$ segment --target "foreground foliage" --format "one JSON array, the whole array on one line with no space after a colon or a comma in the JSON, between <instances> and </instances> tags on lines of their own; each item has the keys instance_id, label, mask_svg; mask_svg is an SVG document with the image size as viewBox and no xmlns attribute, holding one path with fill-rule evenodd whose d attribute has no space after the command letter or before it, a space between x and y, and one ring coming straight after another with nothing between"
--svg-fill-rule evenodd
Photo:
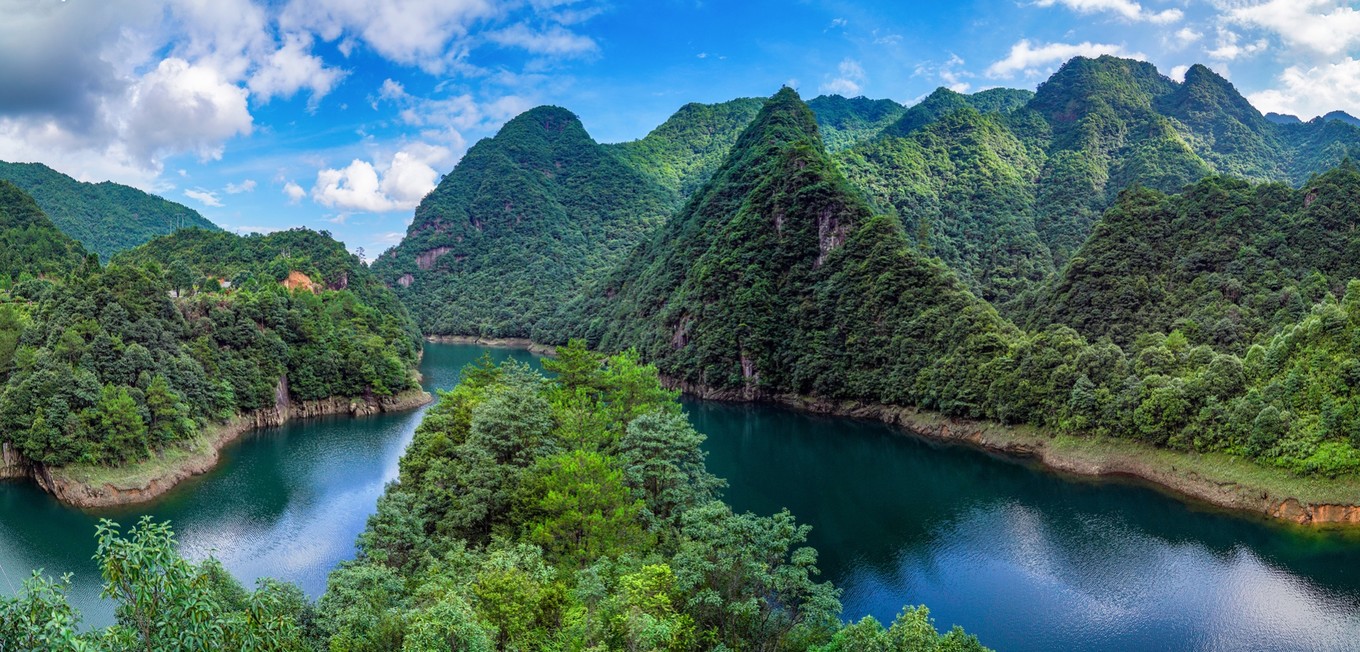
<instances>
[{"instance_id":1,"label":"foreground foliage","mask_svg":"<svg viewBox=\"0 0 1360 652\"><path fill-rule=\"evenodd\" d=\"M399 480L388 488L358 542L358 557L333 571L322 599L311 605L291 586L265 580L249 594L212 561L192 565L174 555L168 526L144 521L124 539L112 523L101 526L98 558L106 581L105 595L119 602L117 626L76 636L77 616L64 601L64 584L35 575L21 595L0 600L0 641L44 641L55 650L321 650L341 651L532 650L874 650L982 652L980 642L957 628L941 636L924 608L906 608L887 629L871 618L843 626L837 588L817 580L816 551L803 545L809 532L786 511L767 517L736 513L717 497L723 483L704 469L703 436L692 429L671 392L662 389L655 368L641 365L633 353L607 357L590 352L577 340L543 365L556 375L551 380L519 363L471 365L458 385L428 411L402 461Z\"/></svg>"}]
</instances>

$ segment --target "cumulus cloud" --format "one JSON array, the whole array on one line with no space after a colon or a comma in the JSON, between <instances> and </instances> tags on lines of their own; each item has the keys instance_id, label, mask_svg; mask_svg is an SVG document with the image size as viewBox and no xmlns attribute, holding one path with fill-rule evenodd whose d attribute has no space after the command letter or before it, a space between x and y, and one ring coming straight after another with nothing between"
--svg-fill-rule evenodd
<instances>
[{"instance_id":1,"label":"cumulus cloud","mask_svg":"<svg viewBox=\"0 0 1360 652\"><path fill-rule=\"evenodd\" d=\"M929 63L918 65L914 71L914 76L925 77L933 77L939 79L942 84L951 90L961 93L967 93L972 85L964 79L974 76L961 68L966 62L956 54L951 54L949 60L942 64Z\"/></svg>"},{"instance_id":2,"label":"cumulus cloud","mask_svg":"<svg viewBox=\"0 0 1360 652\"><path fill-rule=\"evenodd\" d=\"M860 96L862 89L861 85L866 79L865 73L860 63L847 57L838 64L838 75L822 84L820 88L821 92L842 95L848 97Z\"/></svg>"},{"instance_id":3,"label":"cumulus cloud","mask_svg":"<svg viewBox=\"0 0 1360 652\"><path fill-rule=\"evenodd\" d=\"M222 154L224 141L234 136L250 134L252 127L252 117L247 107L247 90L227 81L214 69L195 65L174 57L163 60L132 89L132 100L127 110L127 128L122 135L132 152L150 162L162 155L183 151L194 151L203 159L219 159Z\"/></svg>"},{"instance_id":4,"label":"cumulus cloud","mask_svg":"<svg viewBox=\"0 0 1360 652\"><path fill-rule=\"evenodd\" d=\"M1224 16L1226 21L1244 26L1259 28L1275 34L1289 46L1326 56L1336 56L1350 51L1353 46L1360 45L1360 10L1351 2L1343 0L1269 0L1264 2L1244 3L1230 3Z\"/></svg>"},{"instance_id":5,"label":"cumulus cloud","mask_svg":"<svg viewBox=\"0 0 1360 652\"><path fill-rule=\"evenodd\" d=\"M208 207L222 207L223 205L214 192L208 191L200 188L198 189L189 189L184 191L184 195L199 202Z\"/></svg>"},{"instance_id":6,"label":"cumulus cloud","mask_svg":"<svg viewBox=\"0 0 1360 652\"><path fill-rule=\"evenodd\" d=\"M988 76L994 78L1010 77L1022 72L1028 76L1037 75L1044 69L1077 56L1097 57L1105 54L1129 58L1146 59L1145 55L1135 52L1129 52L1119 45L1084 42L1076 44L1059 43L1035 44L1026 39L1015 43L1006 57L991 64L985 71Z\"/></svg>"},{"instance_id":7,"label":"cumulus cloud","mask_svg":"<svg viewBox=\"0 0 1360 652\"><path fill-rule=\"evenodd\" d=\"M1129 21L1146 22L1157 24L1167 24L1177 22L1185 16L1181 10L1172 8L1160 11L1148 11L1140 4L1131 0L1037 0L1036 4L1041 7L1051 7L1059 4L1082 14L1113 13Z\"/></svg>"},{"instance_id":8,"label":"cumulus cloud","mask_svg":"<svg viewBox=\"0 0 1360 652\"><path fill-rule=\"evenodd\" d=\"M307 191L295 182L290 180L285 183L282 191L289 199L289 204L296 204L307 195Z\"/></svg>"},{"instance_id":9,"label":"cumulus cloud","mask_svg":"<svg viewBox=\"0 0 1360 652\"><path fill-rule=\"evenodd\" d=\"M285 36L283 45L263 61L259 69L249 80L249 88L260 100L265 102L276 96L288 99L302 89L310 90L309 107L315 108L321 99L333 89L345 75L344 71L325 65L321 58L311 53L312 37L306 34L290 34Z\"/></svg>"},{"instance_id":10,"label":"cumulus cloud","mask_svg":"<svg viewBox=\"0 0 1360 652\"><path fill-rule=\"evenodd\" d=\"M1189 27L1183 27L1175 32L1169 40L1169 44L1173 47L1180 48L1188 47L1203 38L1204 34Z\"/></svg>"},{"instance_id":11,"label":"cumulus cloud","mask_svg":"<svg viewBox=\"0 0 1360 652\"><path fill-rule=\"evenodd\" d=\"M320 170L311 193L313 200L322 205L343 210L379 213L413 209L425 195L435 188L441 174L432 166L446 164L452 159L452 152L442 146L414 143L395 153L390 161L382 169L367 161L355 159L345 168Z\"/></svg>"},{"instance_id":12,"label":"cumulus cloud","mask_svg":"<svg viewBox=\"0 0 1360 652\"><path fill-rule=\"evenodd\" d=\"M1262 39L1247 43L1241 43L1241 38L1237 33L1227 29L1219 28L1215 49L1205 52L1210 58L1221 61L1229 61L1253 55L1263 51L1268 48L1268 40Z\"/></svg>"},{"instance_id":13,"label":"cumulus cloud","mask_svg":"<svg viewBox=\"0 0 1360 652\"><path fill-rule=\"evenodd\" d=\"M1359 114L1360 104L1360 60L1348 57L1340 61L1310 67L1292 66L1285 69L1279 77L1279 87L1247 95L1249 101L1263 112L1271 111L1298 115L1306 119L1339 109Z\"/></svg>"},{"instance_id":14,"label":"cumulus cloud","mask_svg":"<svg viewBox=\"0 0 1360 652\"><path fill-rule=\"evenodd\" d=\"M283 9L279 21L286 30L314 32L327 41L335 41L351 34L381 56L399 63L418 66L430 73L444 72L466 56L470 43L468 36L475 24L499 16L507 5L489 0L291 0Z\"/></svg>"},{"instance_id":15,"label":"cumulus cloud","mask_svg":"<svg viewBox=\"0 0 1360 652\"><path fill-rule=\"evenodd\" d=\"M237 194L253 192L257 186L257 182L252 179L246 179L239 184L233 183L228 183L223 190L228 194Z\"/></svg>"}]
</instances>

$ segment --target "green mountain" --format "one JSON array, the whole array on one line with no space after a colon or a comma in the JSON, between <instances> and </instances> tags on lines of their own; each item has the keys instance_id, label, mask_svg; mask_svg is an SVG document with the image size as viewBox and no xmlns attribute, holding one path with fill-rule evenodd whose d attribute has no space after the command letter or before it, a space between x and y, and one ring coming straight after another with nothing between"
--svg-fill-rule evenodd
<instances>
[{"instance_id":1,"label":"green mountain","mask_svg":"<svg viewBox=\"0 0 1360 652\"><path fill-rule=\"evenodd\" d=\"M1230 83L1204 66L1190 67L1182 83L1169 80L1148 63L1105 56L1096 59L1074 58L1033 93L998 88L969 96L941 88L907 110L895 124L839 156L844 172L880 211L897 211L922 252L940 257L978 294L1019 315L1037 287L1063 267L1091 233L1094 224L1125 188L1136 185L1172 194L1214 172L1259 180L1300 184L1360 150L1360 130L1339 120L1284 124L1263 117Z\"/></svg>"},{"instance_id":2,"label":"green mountain","mask_svg":"<svg viewBox=\"0 0 1360 652\"><path fill-rule=\"evenodd\" d=\"M289 401L340 397L383 398L415 388L414 368L419 352L418 330L393 295L338 243L326 235L301 229L245 238L226 233L193 229L180 231L123 254L101 269L94 258L60 282L24 282L12 288L13 303L0 302L0 439L35 464L122 466L175 446L194 445L205 426L251 411L275 409Z\"/></svg>"},{"instance_id":3,"label":"green mountain","mask_svg":"<svg viewBox=\"0 0 1360 652\"><path fill-rule=\"evenodd\" d=\"M1000 114L981 114L965 102L943 115L918 124L915 106L890 131L841 155L839 163L847 178L882 211L895 211L907 223L918 251L936 256L952 269L979 295L992 301L1003 301L1050 277L1054 271L1052 255L1036 229L1036 182L1044 155L1020 140ZM925 102L938 106L965 97L943 89Z\"/></svg>"},{"instance_id":4,"label":"green mountain","mask_svg":"<svg viewBox=\"0 0 1360 652\"><path fill-rule=\"evenodd\" d=\"M1126 191L1039 302L1041 308L1033 323L1062 323L1091 338L1106 337L1126 346L1143 333L1182 331L1191 343L1240 352L1260 337L1301 319L1331 291L1340 294L1349 280L1360 277L1360 209L1360 172L1349 162L1296 190L1282 183L1255 184L1227 177L1209 177L1179 195L1168 196L1146 188Z\"/></svg>"},{"instance_id":5,"label":"green mountain","mask_svg":"<svg viewBox=\"0 0 1360 652\"><path fill-rule=\"evenodd\" d=\"M807 105L813 112L825 145L830 152L840 152L875 135L899 119L906 110L902 105L887 99L874 100L863 97L847 98L837 95L823 95L810 100Z\"/></svg>"},{"instance_id":6,"label":"green mountain","mask_svg":"<svg viewBox=\"0 0 1360 652\"><path fill-rule=\"evenodd\" d=\"M77 269L85 259L85 251L81 245L57 229L32 198L12 183L0 179L0 282L6 285L24 275L37 276L62 275Z\"/></svg>"},{"instance_id":7,"label":"green mountain","mask_svg":"<svg viewBox=\"0 0 1360 652\"><path fill-rule=\"evenodd\" d=\"M535 324L575 293L593 276L616 262L668 213L674 199L663 187L590 138L575 115L561 108L545 106L528 111L507 123L495 137L478 142L421 203L403 241L373 262L373 271L397 292L417 317L425 333L507 337L526 337Z\"/></svg>"},{"instance_id":8,"label":"green mountain","mask_svg":"<svg viewBox=\"0 0 1360 652\"><path fill-rule=\"evenodd\" d=\"M899 114L898 119L881 130L884 136L903 137L954 112L967 108L971 108L981 113L992 113L1007 114L1023 106L1032 99L1034 94L1029 91L999 88L968 95L940 87L920 101Z\"/></svg>"},{"instance_id":9,"label":"green mountain","mask_svg":"<svg viewBox=\"0 0 1360 652\"><path fill-rule=\"evenodd\" d=\"M170 233L179 228L195 227L213 230L219 228L192 209L130 187L110 182L92 183L81 182L39 163L12 163L0 161L0 179L9 181L31 195L59 229L105 259L117 252L137 246L155 237Z\"/></svg>"},{"instance_id":10,"label":"green mountain","mask_svg":"<svg viewBox=\"0 0 1360 652\"><path fill-rule=\"evenodd\" d=\"M636 170L674 194L672 200L675 208L706 182L726 156L736 138L759 110L763 100L755 98L742 98L718 104L688 103L642 139L604 146Z\"/></svg>"},{"instance_id":11,"label":"green mountain","mask_svg":"<svg viewBox=\"0 0 1360 652\"><path fill-rule=\"evenodd\" d=\"M938 388L911 380L968 353L977 333L1012 330L988 305L972 296L947 269L914 253L895 218L874 215L824 150L813 115L793 90L784 88L770 100L738 140L724 164L684 210L663 225L593 292L571 305L536 336L553 341L578 333L608 351L633 347L667 375L682 382L748 397L791 392L880 397L935 405ZM949 332L947 340L934 335L921 342L914 335Z\"/></svg>"}]
</instances>

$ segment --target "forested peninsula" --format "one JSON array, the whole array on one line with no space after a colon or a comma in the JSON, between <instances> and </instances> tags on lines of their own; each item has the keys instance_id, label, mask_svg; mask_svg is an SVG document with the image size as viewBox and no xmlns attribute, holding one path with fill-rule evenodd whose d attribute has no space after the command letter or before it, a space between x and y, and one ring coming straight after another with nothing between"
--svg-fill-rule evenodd
<instances>
[{"instance_id":1,"label":"forested peninsula","mask_svg":"<svg viewBox=\"0 0 1360 652\"><path fill-rule=\"evenodd\" d=\"M251 428L278 425L291 418L331 413L359 414L414 407L430 400L417 384L414 370L420 351L419 331L403 306L356 258L326 234L301 230L243 237L219 231L185 229L120 254L107 264L55 228L33 199L8 182L0 181L0 236L13 263L0 278L0 427L3 436L3 476L30 477L63 501L82 506L103 506L145 500L164 492L185 477L208 470L216 461L217 449Z\"/></svg>"}]
</instances>

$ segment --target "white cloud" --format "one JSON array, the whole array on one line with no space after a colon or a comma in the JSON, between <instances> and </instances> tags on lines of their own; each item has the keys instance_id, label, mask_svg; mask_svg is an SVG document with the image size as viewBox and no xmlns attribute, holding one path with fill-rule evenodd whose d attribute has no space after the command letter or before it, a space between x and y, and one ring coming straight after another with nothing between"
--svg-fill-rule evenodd
<instances>
[{"instance_id":1,"label":"white cloud","mask_svg":"<svg viewBox=\"0 0 1360 652\"><path fill-rule=\"evenodd\" d=\"M423 143L414 143L395 153L390 162L382 169L367 161L356 159L343 169L321 169L311 193L313 200L327 207L366 212L387 212L413 209L426 194L436 186L441 174L431 166L450 163L453 154L447 148Z\"/></svg>"},{"instance_id":2,"label":"white cloud","mask_svg":"<svg viewBox=\"0 0 1360 652\"><path fill-rule=\"evenodd\" d=\"M1336 56L1347 52L1360 43L1360 10L1351 2L1340 0L1269 0L1247 4L1234 2L1227 9L1224 20L1245 26L1260 28L1274 33L1287 45L1327 56Z\"/></svg>"},{"instance_id":3,"label":"white cloud","mask_svg":"<svg viewBox=\"0 0 1360 652\"><path fill-rule=\"evenodd\" d=\"M322 98L328 94L346 74L343 70L326 66L321 58L311 53L312 37L308 34L290 34L285 36L283 45L264 60L259 69L249 80L249 89L264 103L274 97L291 98L295 93L304 88L310 90L309 107L314 109Z\"/></svg>"},{"instance_id":4,"label":"white cloud","mask_svg":"<svg viewBox=\"0 0 1360 652\"><path fill-rule=\"evenodd\" d=\"M1205 52L1210 58L1221 61L1230 61L1242 57L1251 56L1267 49L1269 43L1264 38L1250 43L1239 44L1240 36L1235 32L1219 27L1215 48Z\"/></svg>"},{"instance_id":5,"label":"white cloud","mask_svg":"<svg viewBox=\"0 0 1360 652\"><path fill-rule=\"evenodd\" d=\"M1135 52L1129 52L1119 45L1086 42L1075 44L1057 43L1035 44L1026 39L1015 43L1006 57L991 64L986 71L987 76L995 78L1010 77L1022 72L1028 76L1037 75L1045 68L1078 56L1090 57L1094 58L1105 54L1127 58L1146 59L1145 55Z\"/></svg>"},{"instance_id":6,"label":"white cloud","mask_svg":"<svg viewBox=\"0 0 1360 652\"><path fill-rule=\"evenodd\" d=\"M250 134L252 127L252 118L247 107L247 91L225 80L213 69L194 65L182 59L170 58L164 60L132 89L132 99L123 136L133 154L151 160L167 154L182 151L194 151L203 159L217 159L221 157L224 141L234 136Z\"/></svg>"},{"instance_id":7,"label":"white cloud","mask_svg":"<svg viewBox=\"0 0 1360 652\"><path fill-rule=\"evenodd\" d=\"M296 204L307 195L307 191L295 182L290 180L285 183L283 188L283 192L289 199L289 204Z\"/></svg>"},{"instance_id":8,"label":"white cloud","mask_svg":"<svg viewBox=\"0 0 1360 652\"><path fill-rule=\"evenodd\" d=\"M1171 69L1168 75L1172 80L1179 82L1183 82L1186 74L1190 66L1186 65L1177 65Z\"/></svg>"},{"instance_id":9,"label":"white cloud","mask_svg":"<svg viewBox=\"0 0 1360 652\"><path fill-rule=\"evenodd\" d=\"M465 57L470 46L469 33L476 24L501 15L508 5L487 0L291 0L281 12L279 23L284 29L292 31L312 31L328 42L352 35L381 56L398 63L417 66L430 73L443 73Z\"/></svg>"},{"instance_id":10,"label":"white cloud","mask_svg":"<svg viewBox=\"0 0 1360 652\"><path fill-rule=\"evenodd\" d=\"M1249 101L1264 113L1270 111L1298 115L1305 120L1338 109L1360 115L1360 60L1348 57L1340 61L1312 67L1292 66L1284 70L1279 77L1280 87L1248 95Z\"/></svg>"},{"instance_id":11,"label":"white cloud","mask_svg":"<svg viewBox=\"0 0 1360 652\"><path fill-rule=\"evenodd\" d=\"M543 31L536 31L521 23L486 35L489 40L503 46L517 47L534 54L565 56L576 56L593 53L598 50L598 46L593 39L570 31L560 26L555 26Z\"/></svg>"},{"instance_id":12,"label":"white cloud","mask_svg":"<svg viewBox=\"0 0 1360 652\"><path fill-rule=\"evenodd\" d=\"M257 186L257 182L252 179L246 179L239 184L233 183L228 183L223 190L228 194L237 194L253 192Z\"/></svg>"},{"instance_id":13,"label":"white cloud","mask_svg":"<svg viewBox=\"0 0 1360 652\"><path fill-rule=\"evenodd\" d=\"M1181 10L1173 8L1160 11L1149 11L1144 9L1140 3L1129 0L1037 0L1036 4L1041 7L1050 7L1060 4L1080 14L1090 14L1110 12L1116 14L1129 21L1148 22L1156 24L1167 24L1176 22L1182 19L1184 15Z\"/></svg>"},{"instance_id":14,"label":"white cloud","mask_svg":"<svg viewBox=\"0 0 1360 652\"><path fill-rule=\"evenodd\" d=\"M1173 47L1182 48L1189 46L1203 38L1204 34L1187 26L1180 29L1175 32L1170 42Z\"/></svg>"},{"instance_id":15,"label":"white cloud","mask_svg":"<svg viewBox=\"0 0 1360 652\"><path fill-rule=\"evenodd\" d=\"M866 79L865 73L860 63L852 59L846 58L838 64L838 75L821 85L820 90L824 93L829 93L852 97L860 95L862 89L861 85Z\"/></svg>"},{"instance_id":16,"label":"white cloud","mask_svg":"<svg viewBox=\"0 0 1360 652\"><path fill-rule=\"evenodd\" d=\"M208 207L222 207L223 205L214 192L209 191L201 189L189 189L184 191L184 195L199 202Z\"/></svg>"}]
</instances>

